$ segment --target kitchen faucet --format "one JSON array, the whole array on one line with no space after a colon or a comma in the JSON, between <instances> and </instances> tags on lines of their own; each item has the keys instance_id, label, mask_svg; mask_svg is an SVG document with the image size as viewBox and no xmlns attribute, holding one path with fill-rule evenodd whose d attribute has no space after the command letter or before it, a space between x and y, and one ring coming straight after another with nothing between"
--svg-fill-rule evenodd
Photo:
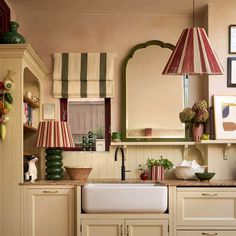
<instances>
[{"instance_id":1,"label":"kitchen faucet","mask_svg":"<svg viewBox=\"0 0 236 236\"><path fill-rule=\"evenodd\" d=\"M121 152L122 161L121 170L121 180L125 180L125 172L132 172L129 170L126 171L125 168L125 158L124 151L123 147L119 146L118 146L115 151L115 161L117 161L117 157L119 149Z\"/></svg>"}]
</instances>

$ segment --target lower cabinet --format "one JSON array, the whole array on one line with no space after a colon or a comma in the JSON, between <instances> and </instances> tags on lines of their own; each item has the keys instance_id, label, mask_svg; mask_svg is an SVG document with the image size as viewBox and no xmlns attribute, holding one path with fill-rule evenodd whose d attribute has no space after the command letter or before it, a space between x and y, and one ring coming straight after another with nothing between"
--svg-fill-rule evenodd
<instances>
[{"instance_id":1,"label":"lower cabinet","mask_svg":"<svg viewBox=\"0 0 236 236\"><path fill-rule=\"evenodd\" d=\"M24 236L48 236L52 235L61 236L75 236L74 223L75 206L74 205L74 196L75 192L73 187L63 186L58 187L60 188L54 187L47 188L41 187L24 187L23 194L23 227L22 231Z\"/></svg>"},{"instance_id":2,"label":"lower cabinet","mask_svg":"<svg viewBox=\"0 0 236 236\"><path fill-rule=\"evenodd\" d=\"M82 219L82 236L106 236L104 235L111 236L146 236L144 235L153 236L168 236L168 220L151 220L131 219Z\"/></svg>"},{"instance_id":3,"label":"lower cabinet","mask_svg":"<svg viewBox=\"0 0 236 236\"><path fill-rule=\"evenodd\" d=\"M177 188L177 206L176 210L177 236L236 236L236 188L223 188L207 187L199 188L201 187L191 188L186 187L184 188Z\"/></svg>"},{"instance_id":4,"label":"lower cabinet","mask_svg":"<svg viewBox=\"0 0 236 236\"><path fill-rule=\"evenodd\" d=\"M181 231L177 231L177 236L234 236L236 235L236 231L213 231L215 230L211 231L206 230L200 231L193 231L189 230L183 231L179 230Z\"/></svg>"},{"instance_id":5,"label":"lower cabinet","mask_svg":"<svg viewBox=\"0 0 236 236\"><path fill-rule=\"evenodd\" d=\"M232 226L236 226L236 192L235 188L177 188L177 226L213 226L215 225L219 227Z\"/></svg>"}]
</instances>

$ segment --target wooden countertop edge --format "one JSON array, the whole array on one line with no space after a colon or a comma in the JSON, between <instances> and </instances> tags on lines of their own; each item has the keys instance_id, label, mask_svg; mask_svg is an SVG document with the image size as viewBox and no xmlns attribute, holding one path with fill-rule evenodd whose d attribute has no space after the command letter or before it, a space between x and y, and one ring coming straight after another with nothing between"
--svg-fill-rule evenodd
<instances>
[{"instance_id":1,"label":"wooden countertop edge","mask_svg":"<svg viewBox=\"0 0 236 236\"><path fill-rule=\"evenodd\" d=\"M66 185L79 186L83 186L90 183L124 183L128 184L133 183L155 183L159 185L167 186L188 187L236 187L236 180L213 180L209 181L189 180L168 179L161 181L153 180L149 180L145 181L137 179L128 179L124 181L122 181L119 179L90 179L86 180L59 180L55 181L45 180L36 180L34 183L27 181L20 183L20 185L33 185L31 186L40 185Z\"/></svg>"}]
</instances>

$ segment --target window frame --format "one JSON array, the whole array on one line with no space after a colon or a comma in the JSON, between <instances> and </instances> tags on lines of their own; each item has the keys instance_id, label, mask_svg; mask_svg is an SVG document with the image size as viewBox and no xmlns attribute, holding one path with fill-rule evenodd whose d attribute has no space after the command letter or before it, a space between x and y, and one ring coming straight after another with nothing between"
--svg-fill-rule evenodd
<instances>
[{"instance_id":1,"label":"window frame","mask_svg":"<svg viewBox=\"0 0 236 236\"><path fill-rule=\"evenodd\" d=\"M111 122L111 99L109 98L104 98L105 106L105 151L109 151L111 140L111 132L110 128ZM68 98L61 98L60 101L60 120L63 121L67 122L68 120ZM67 151L83 151L82 149L78 147L73 147L75 148L65 148L62 150Z\"/></svg>"}]
</instances>

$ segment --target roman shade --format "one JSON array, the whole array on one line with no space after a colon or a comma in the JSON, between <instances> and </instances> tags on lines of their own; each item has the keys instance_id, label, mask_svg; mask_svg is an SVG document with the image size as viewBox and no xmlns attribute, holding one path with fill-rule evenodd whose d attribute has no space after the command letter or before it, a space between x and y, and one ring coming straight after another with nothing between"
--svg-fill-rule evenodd
<instances>
[{"instance_id":1,"label":"roman shade","mask_svg":"<svg viewBox=\"0 0 236 236\"><path fill-rule=\"evenodd\" d=\"M114 61L115 55L112 53L54 53L53 91L53 96L56 98L97 98L114 97Z\"/></svg>"}]
</instances>

